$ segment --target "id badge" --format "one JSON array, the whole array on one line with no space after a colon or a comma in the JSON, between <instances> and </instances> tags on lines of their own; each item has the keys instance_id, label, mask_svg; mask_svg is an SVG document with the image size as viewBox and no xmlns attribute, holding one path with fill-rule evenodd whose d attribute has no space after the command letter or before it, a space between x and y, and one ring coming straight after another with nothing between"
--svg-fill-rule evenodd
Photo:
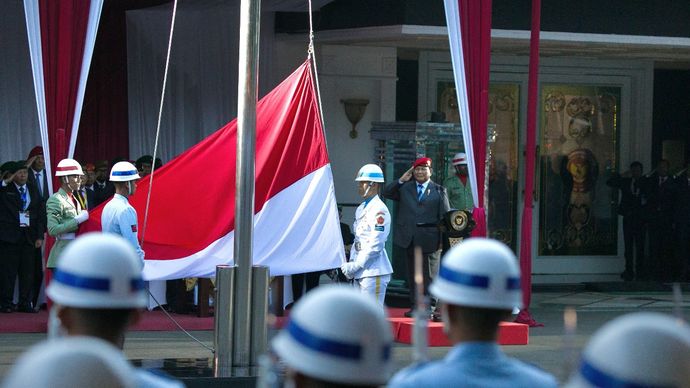
<instances>
[{"instance_id":1,"label":"id badge","mask_svg":"<svg viewBox=\"0 0 690 388\"><path fill-rule=\"evenodd\" d=\"M24 211L26 212L19 212L19 226L22 227L29 227L30 225L30 216L28 211Z\"/></svg>"}]
</instances>

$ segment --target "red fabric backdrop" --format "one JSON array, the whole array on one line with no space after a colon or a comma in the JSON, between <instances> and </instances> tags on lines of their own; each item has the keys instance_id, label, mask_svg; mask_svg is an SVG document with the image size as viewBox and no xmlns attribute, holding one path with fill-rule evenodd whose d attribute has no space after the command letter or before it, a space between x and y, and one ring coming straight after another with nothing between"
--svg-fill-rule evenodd
<instances>
[{"instance_id":1,"label":"red fabric backdrop","mask_svg":"<svg viewBox=\"0 0 690 388\"><path fill-rule=\"evenodd\" d=\"M75 151L75 158L80 161L93 162L104 159L112 160L117 157L129 158L128 105L126 21L126 10L142 8L164 4L169 0L105 0L103 7L85 94L78 136Z\"/></svg>"},{"instance_id":2,"label":"red fabric backdrop","mask_svg":"<svg viewBox=\"0 0 690 388\"><path fill-rule=\"evenodd\" d=\"M90 0L39 0L42 52L48 132L48 138L50 146L50 162L54 172L59 161L67 156L67 146L72 126L84 50L84 46L89 15ZM53 187L56 192L59 185L54 178Z\"/></svg>"},{"instance_id":3,"label":"red fabric backdrop","mask_svg":"<svg viewBox=\"0 0 690 388\"><path fill-rule=\"evenodd\" d=\"M533 222L533 195L535 188L536 138L536 123L538 104L538 88L540 21L541 0L532 0L532 12L528 90L527 116L525 164L525 192L523 206L523 212L521 228L520 253L520 264L522 276L521 284L523 295L523 309L515 321L533 326L543 326L532 318L529 309L531 298L532 230Z\"/></svg>"},{"instance_id":4,"label":"red fabric backdrop","mask_svg":"<svg viewBox=\"0 0 690 388\"><path fill-rule=\"evenodd\" d=\"M484 196L484 188L486 157L486 138L488 115L488 96L490 65L491 21L492 0L459 0L460 18L463 51L472 136L472 146L476 171L478 195L478 206L474 209L473 214L477 226L473 232L472 236L487 236Z\"/></svg>"}]
</instances>

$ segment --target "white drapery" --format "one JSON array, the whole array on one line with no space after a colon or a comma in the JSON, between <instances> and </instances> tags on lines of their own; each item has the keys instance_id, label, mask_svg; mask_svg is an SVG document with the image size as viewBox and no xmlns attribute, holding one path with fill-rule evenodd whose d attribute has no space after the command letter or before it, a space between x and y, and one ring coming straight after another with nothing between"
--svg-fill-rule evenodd
<instances>
[{"instance_id":1,"label":"white drapery","mask_svg":"<svg viewBox=\"0 0 690 388\"><path fill-rule=\"evenodd\" d=\"M68 151L68 157L73 158L75 150L82 110L85 91L94 48L104 0L91 0L89 14L89 19L87 27L85 45L80 76L75 109L75 113L71 133Z\"/></svg>"},{"instance_id":2,"label":"white drapery","mask_svg":"<svg viewBox=\"0 0 690 388\"><path fill-rule=\"evenodd\" d=\"M41 143L41 137L37 113L31 66L23 4L21 0L3 1L3 8L0 14L0 26L2 26L2 38L0 38L0 55L3 59L2 71L0 71L0 127L2 136L0 140L0 163L10 160L25 158L33 147Z\"/></svg>"},{"instance_id":3,"label":"white drapery","mask_svg":"<svg viewBox=\"0 0 690 388\"><path fill-rule=\"evenodd\" d=\"M215 131L235 117L237 108L237 86L239 38L239 2L221 2L209 0L198 2L183 2L178 6L161 127L161 135L158 146L158 156L167 161ZM127 12L127 24L129 139L130 158L134 159L142 155L153 153L160 98L171 18L172 6L166 5ZM259 85L260 91L266 91L275 86L263 80L272 80L269 70L272 60L274 33L274 12L262 12L261 27Z\"/></svg>"},{"instance_id":4,"label":"white drapery","mask_svg":"<svg viewBox=\"0 0 690 388\"><path fill-rule=\"evenodd\" d=\"M52 177L52 168L50 154L46 105L44 70L43 63L41 33L40 8L38 0L24 0L26 27L31 64L40 138L44 153L46 174ZM76 142L84 95L94 46L103 3L103 0L90 0L89 17L84 45L85 45L80 72L80 78L77 92L68 152L68 157L73 157L74 149ZM48 193L53 194L52 180L48 178Z\"/></svg>"},{"instance_id":5,"label":"white drapery","mask_svg":"<svg viewBox=\"0 0 690 388\"><path fill-rule=\"evenodd\" d=\"M472 132L467 91L466 73L465 68L464 55L462 47L462 38L460 20L460 12L458 0L444 0L446 17L452 62L456 88L464 148L467 156L469 177L474 206L478 208L479 204L478 187L472 137ZM484 181L480 183L484 186Z\"/></svg>"}]
</instances>

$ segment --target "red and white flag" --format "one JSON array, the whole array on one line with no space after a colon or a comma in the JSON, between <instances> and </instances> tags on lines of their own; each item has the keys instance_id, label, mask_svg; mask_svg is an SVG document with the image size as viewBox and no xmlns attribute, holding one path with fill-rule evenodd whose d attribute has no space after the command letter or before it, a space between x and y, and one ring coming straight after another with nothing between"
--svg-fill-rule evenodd
<instances>
[{"instance_id":1,"label":"red and white flag","mask_svg":"<svg viewBox=\"0 0 690 388\"><path fill-rule=\"evenodd\" d=\"M307 61L257 104L253 264L270 266L271 276L309 272L339 267L344 258L344 253L332 175L309 61ZM155 171L143 247L145 254L144 278L148 280L190 277L208 277L214 275L216 265L233 263L235 211L236 119ZM136 193L128 199L138 213L140 234L143 227L146 198L149 188L149 177L139 181ZM100 230L100 208L94 210L84 230Z\"/></svg>"}]
</instances>

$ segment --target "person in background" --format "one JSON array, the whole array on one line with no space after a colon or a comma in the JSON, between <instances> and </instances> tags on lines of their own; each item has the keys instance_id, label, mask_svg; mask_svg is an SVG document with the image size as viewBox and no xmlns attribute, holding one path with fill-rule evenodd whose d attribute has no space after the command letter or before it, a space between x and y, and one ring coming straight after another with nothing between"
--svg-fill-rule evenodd
<instances>
[{"instance_id":1,"label":"person in background","mask_svg":"<svg viewBox=\"0 0 690 388\"><path fill-rule=\"evenodd\" d=\"M42 146L35 146L30 152L27 159L26 164L28 168L28 181L38 189L40 199L45 203L49 197L48 180L45 169L45 161Z\"/></svg>"},{"instance_id":2,"label":"person in background","mask_svg":"<svg viewBox=\"0 0 690 388\"><path fill-rule=\"evenodd\" d=\"M27 183L36 187L39 195L37 199L41 201L44 208L50 195L48 185L48 179L45 167L45 160L42 146L36 146L30 151L26 162L28 175ZM43 252L45 248L42 244L41 248L35 248L34 261L34 280L32 293L33 297L32 304L37 307L39 306L38 300L44 277L44 271ZM47 220L45 219L41 222L46 226ZM44 235L43 240L46 240Z\"/></svg>"},{"instance_id":3,"label":"person in background","mask_svg":"<svg viewBox=\"0 0 690 388\"><path fill-rule=\"evenodd\" d=\"M423 157L416 160L410 169L405 172L398 180L388 184L383 193L384 197L398 202L397 217L393 243L407 251L407 282L411 304L415 306L414 277L414 255L415 247L420 247L423 254L423 268L424 294L428 296L428 286L432 277L436 275L442 250L442 235L438 226L446 213L450 210L447 192L445 188L431 180L432 172L432 159ZM411 317L413 312L412 308L404 316Z\"/></svg>"},{"instance_id":4,"label":"person in background","mask_svg":"<svg viewBox=\"0 0 690 388\"><path fill-rule=\"evenodd\" d=\"M390 381L389 388L410 387L444 387L541 388L558 387L555 378L542 370L505 355L497 343L500 322L510 318L512 310L521 306L522 296L520 285L520 272L515 255L507 246L498 241L484 238L471 238L455 246L444 256L439 272L430 288L431 292L441 301L441 313L444 329L453 347L443 359L411 366L398 372Z\"/></svg>"},{"instance_id":5,"label":"person in background","mask_svg":"<svg viewBox=\"0 0 690 388\"><path fill-rule=\"evenodd\" d=\"M622 174L615 174L607 180L606 184L611 187L617 188L621 194L620 201L618 207L618 214L623 217L623 224L625 265L625 269L621 276L622 280L629 281L641 277L644 272L646 267L644 253L646 233L643 217L643 207L644 195L642 191L643 187L642 177L643 169L642 163L635 161L630 164L630 169Z\"/></svg>"},{"instance_id":6,"label":"person in background","mask_svg":"<svg viewBox=\"0 0 690 388\"><path fill-rule=\"evenodd\" d=\"M36 249L40 249L43 243L45 230L45 209L37 190L34 186L27 183L28 175L25 161L17 161L6 167L10 175L1 182L0 195L0 313L12 313L15 309L13 302L16 278L19 280L19 288L18 303L16 311L27 313L37 313L33 300Z\"/></svg>"},{"instance_id":7,"label":"person in background","mask_svg":"<svg viewBox=\"0 0 690 388\"><path fill-rule=\"evenodd\" d=\"M95 167L94 199L94 208L109 199L114 193L114 186L108 181L108 177L110 169L108 160L103 160L96 162Z\"/></svg>"},{"instance_id":8,"label":"person in background","mask_svg":"<svg viewBox=\"0 0 690 388\"><path fill-rule=\"evenodd\" d=\"M675 244L674 238L673 211L674 198L676 194L676 181L669 173L670 165L667 160L659 160L655 173L645 179L643 193L648 200L644 208L644 215L648 221L649 245L649 266L642 276L643 280L656 280L661 281L670 280L674 277L673 268Z\"/></svg>"},{"instance_id":9,"label":"person in background","mask_svg":"<svg viewBox=\"0 0 690 388\"><path fill-rule=\"evenodd\" d=\"M443 184L447 189L450 206L455 209L462 210L467 210L471 212L474 206L473 201L472 192L469 180L467 163L467 157L465 153L456 153L453 158L452 163L455 170L455 175L447 178Z\"/></svg>"}]
</instances>

